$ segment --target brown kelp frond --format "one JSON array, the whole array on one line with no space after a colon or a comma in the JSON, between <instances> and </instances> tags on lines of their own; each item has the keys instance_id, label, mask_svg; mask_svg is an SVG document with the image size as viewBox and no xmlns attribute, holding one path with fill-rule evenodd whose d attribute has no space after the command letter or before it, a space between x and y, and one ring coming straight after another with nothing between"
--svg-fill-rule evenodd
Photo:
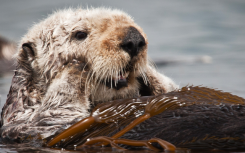
<instances>
[{"instance_id":1,"label":"brown kelp frond","mask_svg":"<svg viewBox=\"0 0 245 153\"><path fill-rule=\"evenodd\" d=\"M113 139L119 137L126 132L125 129L131 130L133 127L147 119L163 112L173 110L180 109L187 106L198 105L196 106L207 105L215 105L217 106L225 104L228 105L239 105L244 104L245 100L241 97L235 96L229 93L218 90L208 88L199 86L186 86L179 90L168 93L155 96L142 97L135 99L125 99L117 100L101 104L94 108L92 113L92 117L94 117L96 124L91 125L87 131L83 132L82 131L73 136L69 138L65 141L60 143L61 146L68 146L73 147L73 145L82 145L87 139L99 136L112 136ZM139 121L135 121L138 119L145 116L144 120ZM136 125L132 124L133 122L137 123Z\"/></svg>"}]
</instances>

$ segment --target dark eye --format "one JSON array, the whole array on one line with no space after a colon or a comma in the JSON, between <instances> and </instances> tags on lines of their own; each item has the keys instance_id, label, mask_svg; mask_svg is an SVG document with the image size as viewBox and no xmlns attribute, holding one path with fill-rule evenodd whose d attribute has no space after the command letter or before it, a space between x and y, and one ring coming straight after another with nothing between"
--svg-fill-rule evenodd
<instances>
[{"instance_id":1,"label":"dark eye","mask_svg":"<svg viewBox=\"0 0 245 153\"><path fill-rule=\"evenodd\" d=\"M85 39L87 37L87 33L79 31L79 32L76 33L75 36L76 39L79 40Z\"/></svg>"}]
</instances>

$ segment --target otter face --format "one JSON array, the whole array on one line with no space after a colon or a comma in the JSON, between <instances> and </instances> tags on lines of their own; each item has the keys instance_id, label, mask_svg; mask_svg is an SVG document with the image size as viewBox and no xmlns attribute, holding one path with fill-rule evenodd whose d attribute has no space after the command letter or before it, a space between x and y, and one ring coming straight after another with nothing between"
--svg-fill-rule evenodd
<instances>
[{"instance_id":1,"label":"otter face","mask_svg":"<svg viewBox=\"0 0 245 153\"><path fill-rule=\"evenodd\" d=\"M146 71L147 67L147 39L145 34L141 28L125 13L117 10L100 9L82 10L67 10L58 12L52 15L48 18L40 23L34 26L24 38L23 37L22 44L28 45L33 53L30 57L37 57L30 59L31 65L36 75L41 77L41 80L49 85L55 77L57 73L61 73L63 66L75 60L81 61L85 63L88 70L88 74L86 80L85 92L92 101L106 101L121 98L135 97L139 95L139 84L136 78L141 77L147 83ZM107 95L109 91L111 95Z\"/></svg>"},{"instance_id":2,"label":"otter face","mask_svg":"<svg viewBox=\"0 0 245 153\"><path fill-rule=\"evenodd\" d=\"M85 42L76 41L78 48L88 48L83 51L83 56L87 59L90 69L87 81L87 85L94 85L89 87L92 94L91 98L97 101L104 100L109 100L128 97L132 97L138 95L137 91L139 86L136 78L142 75L146 78L144 75L147 63L147 39L141 28L135 24L131 18L125 14L121 12L116 11L110 12L106 11L104 16L95 13L86 19L87 21L86 27L87 37L83 41ZM109 92L113 95L110 97L104 96L105 92ZM80 29L76 32L84 31L85 30Z\"/></svg>"},{"instance_id":3,"label":"otter face","mask_svg":"<svg viewBox=\"0 0 245 153\"><path fill-rule=\"evenodd\" d=\"M147 41L145 35L142 31L129 17L124 14L112 14L108 17L102 17L96 24L92 21L88 22L97 26L90 25L87 27L91 27L88 31L88 35L85 41L87 42L96 42L91 45L91 43L86 44L94 47L85 47L90 49L86 51L84 56L88 58L87 61L90 63L91 69L90 73L91 83L95 84L99 87L101 83L108 88L119 90L123 88L134 85L137 77L139 77L141 72L143 75L147 62Z\"/></svg>"}]
</instances>

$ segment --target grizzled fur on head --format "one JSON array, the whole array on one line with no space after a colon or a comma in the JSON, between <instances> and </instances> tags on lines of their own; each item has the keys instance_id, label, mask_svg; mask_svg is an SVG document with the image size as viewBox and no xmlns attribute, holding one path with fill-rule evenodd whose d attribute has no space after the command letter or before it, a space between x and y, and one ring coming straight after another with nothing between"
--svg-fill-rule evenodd
<instances>
[{"instance_id":1,"label":"grizzled fur on head","mask_svg":"<svg viewBox=\"0 0 245 153\"><path fill-rule=\"evenodd\" d=\"M130 16L121 11L101 8L84 10L82 9L71 9L59 11L53 14L46 19L33 26L26 35L22 38L16 58L17 58L17 67L12 82L7 101L2 112L2 126L1 133L2 137L7 137L16 138L22 134L32 133L35 128L35 133L39 132L46 136L50 135L65 124L68 125L74 123L74 120L78 120L89 115L89 111L94 103L108 101L123 98L130 98L149 95L155 95L171 91L177 88L171 79L157 72L149 63L147 55L147 45L148 41L144 32L133 20ZM131 52L134 40L130 39L141 39L135 53ZM120 80L124 84L120 86ZM18 123L17 127L12 125ZM37 128L37 126L42 126L42 128Z\"/></svg>"},{"instance_id":2,"label":"grizzled fur on head","mask_svg":"<svg viewBox=\"0 0 245 153\"><path fill-rule=\"evenodd\" d=\"M137 96L138 84L135 79L137 77L142 77L147 84L146 70L148 62L147 59L147 46L145 46L138 56L131 59L130 55L126 52L125 52L121 46L123 40L126 35L129 28L134 27L140 32L147 42L146 36L141 28L135 24L131 17L120 11L116 10L99 9L85 10L78 9L79 10L68 10L58 12L51 16L47 19L33 27L23 39L22 44L28 44L32 46L34 59L30 59L30 63L36 74L38 74L39 78L45 82L45 85L48 85L59 71L63 65L70 62L74 59L80 61L85 62L90 69L86 84L87 89L86 93L91 94L90 97L92 101L105 101L131 96ZM112 89L109 91L111 96L104 96L106 95L103 91L107 92L108 88L104 85L108 80L116 86L116 82L113 82L112 79L118 80L119 75L128 75L128 87L123 89L119 92ZM77 32L83 32L87 34L86 38L78 41L75 37ZM131 74L126 74L126 67L131 67Z\"/></svg>"}]
</instances>

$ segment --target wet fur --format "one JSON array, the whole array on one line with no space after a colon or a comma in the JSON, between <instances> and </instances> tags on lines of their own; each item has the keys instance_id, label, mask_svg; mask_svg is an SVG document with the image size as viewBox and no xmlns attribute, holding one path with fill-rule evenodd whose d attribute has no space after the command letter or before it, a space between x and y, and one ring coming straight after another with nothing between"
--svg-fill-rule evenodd
<instances>
[{"instance_id":1,"label":"wet fur","mask_svg":"<svg viewBox=\"0 0 245 153\"><path fill-rule=\"evenodd\" d=\"M171 79L157 72L151 65L148 60L147 53L147 44L137 56L131 59L130 55L122 49L120 45L130 26L136 28L147 41L146 35L140 27L134 23L133 19L122 11L99 8L90 10L76 9L70 9L57 12L35 25L29 31L22 39L20 44L18 53L16 54L17 64L16 69L7 99L2 111L1 130L1 138L6 139L23 140L22 138L29 135L36 137L38 132L43 139L53 134L58 130L66 128L77 121L88 116L92 107L98 103L124 98L130 98L148 95L155 95L168 92L178 88ZM118 90L106 87L106 81L117 78L120 74L125 75L128 69L130 69L128 79L128 86ZM74 37L77 31L87 32L88 36L83 40L78 40Z\"/></svg>"}]
</instances>

